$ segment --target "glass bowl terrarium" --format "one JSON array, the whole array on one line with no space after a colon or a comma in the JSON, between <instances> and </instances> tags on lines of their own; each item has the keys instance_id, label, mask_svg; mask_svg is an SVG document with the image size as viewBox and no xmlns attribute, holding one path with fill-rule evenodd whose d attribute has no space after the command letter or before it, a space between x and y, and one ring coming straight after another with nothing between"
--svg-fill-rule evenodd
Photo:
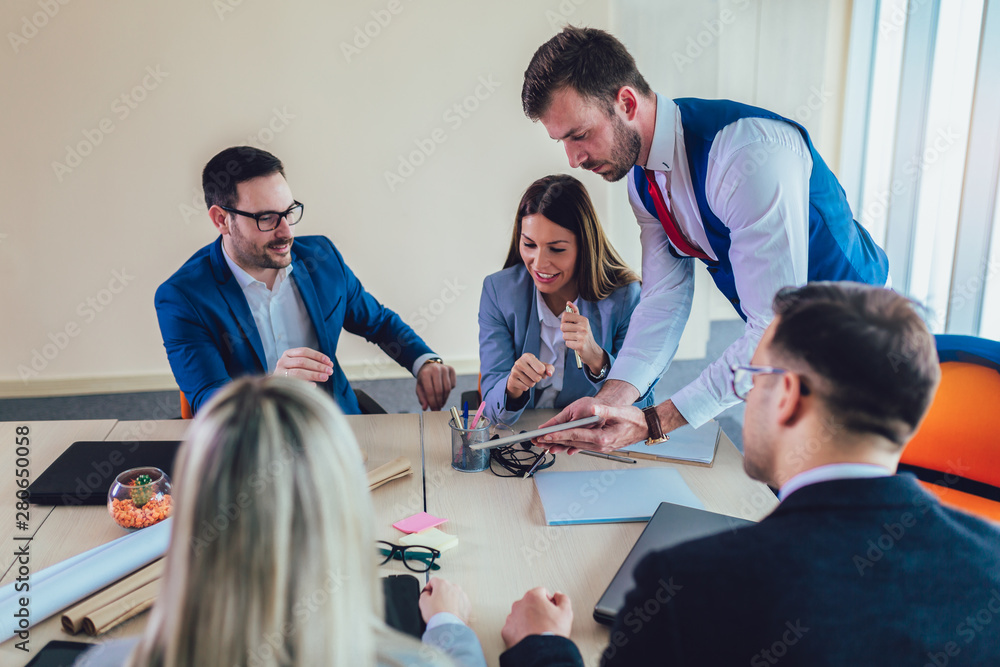
<instances>
[{"instance_id":1,"label":"glass bowl terrarium","mask_svg":"<svg viewBox=\"0 0 1000 667\"><path fill-rule=\"evenodd\" d=\"M142 467L124 471L117 476L108 493L108 509L111 516L118 525L129 530L141 529L156 524L169 516L171 511L171 485L168 475L158 468L152 467Z\"/></svg>"}]
</instances>

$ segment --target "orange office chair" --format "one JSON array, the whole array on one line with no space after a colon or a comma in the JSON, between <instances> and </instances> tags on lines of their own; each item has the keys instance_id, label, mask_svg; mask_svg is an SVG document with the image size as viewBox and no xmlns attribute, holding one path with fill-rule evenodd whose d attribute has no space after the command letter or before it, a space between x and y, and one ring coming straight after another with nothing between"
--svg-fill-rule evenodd
<instances>
[{"instance_id":1,"label":"orange office chair","mask_svg":"<svg viewBox=\"0 0 1000 667\"><path fill-rule=\"evenodd\" d=\"M181 419L193 419L193 411L190 404L185 395L183 391L179 391L180 397Z\"/></svg>"},{"instance_id":2,"label":"orange office chair","mask_svg":"<svg viewBox=\"0 0 1000 667\"><path fill-rule=\"evenodd\" d=\"M1000 342L968 336L938 335L936 339L942 374L941 382L928 414L916 434L904 450L899 470L916 474L923 486L945 504L1000 523Z\"/></svg>"}]
</instances>

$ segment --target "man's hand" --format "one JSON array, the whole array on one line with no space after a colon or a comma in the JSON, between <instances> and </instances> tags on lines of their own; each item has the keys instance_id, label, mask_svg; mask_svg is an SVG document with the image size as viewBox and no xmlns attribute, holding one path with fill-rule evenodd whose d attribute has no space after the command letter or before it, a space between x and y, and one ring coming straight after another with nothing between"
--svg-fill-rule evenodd
<instances>
[{"instance_id":1,"label":"man's hand","mask_svg":"<svg viewBox=\"0 0 1000 667\"><path fill-rule=\"evenodd\" d=\"M609 379L604 382L596 397L602 403L608 405L626 406L632 404L639 399L640 395L639 390L634 386L628 382L621 380Z\"/></svg>"},{"instance_id":2,"label":"man's hand","mask_svg":"<svg viewBox=\"0 0 1000 667\"><path fill-rule=\"evenodd\" d=\"M544 364L534 355L530 353L525 353L515 362L506 383L506 393L513 399L517 399L525 392L529 390L545 377L551 377L554 372L554 366L550 364Z\"/></svg>"},{"instance_id":3,"label":"man's hand","mask_svg":"<svg viewBox=\"0 0 1000 667\"><path fill-rule=\"evenodd\" d=\"M505 645L509 648L517 644L527 636L550 632L556 635L568 638L571 631L573 613L570 599L564 594L557 592L550 596L546 588L538 587L527 592L523 598L512 605L512 609L501 632Z\"/></svg>"},{"instance_id":4,"label":"man's hand","mask_svg":"<svg viewBox=\"0 0 1000 667\"><path fill-rule=\"evenodd\" d=\"M555 417L540 426L540 428L597 415L602 420L589 428L570 429L537 438L532 442L538 446L547 447L555 453L567 451L572 455L578 448L607 453L649 438L649 429L641 410L633 406L620 407L604 405L595 398L580 399L571 404ZM666 434L686 424L687 420L681 415L670 399L656 407L663 433Z\"/></svg>"},{"instance_id":5,"label":"man's hand","mask_svg":"<svg viewBox=\"0 0 1000 667\"><path fill-rule=\"evenodd\" d=\"M446 403L451 391L455 386L457 378L454 368L444 364L433 362L427 362L422 365L417 374L416 394L423 410L440 410Z\"/></svg>"},{"instance_id":6,"label":"man's hand","mask_svg":"<svg viewBox=\"0 0 1000 667\"><path fill-rule=\"evenodd\" d=\"M440 578L435 577L430 579L423 589L419 597L419 606L424 622L428 622L436 613L447 612L452 613L467 624L471 613L471 604L465 592L457 585Z\"/></svg>"},{"instance_id":7,"label":"man's hand","mask_svg":"<svg viewBox=\"0 0 1000 667\"><path fill-rule=\"evenodd\" d=\"M333 373L333 365L331 359L326 355L318 351L305 347L290 349L284 352L276 364L273 376L293 377L314 383L322 383L327 381Z\"/></svg>"},{"instance_id":8,"label":"man's hand","mask_svg":"<svg viewBox=\"0 0 1000 667\"><path fill-rule=\"evenodd\" d=\"M580 315L578 310L571 302L567 302L567 307L572 310L562 314L560 329L567 348L579 354L583 363L585 363L593 375L600 375L603 368L608 359L607 353L599 346L594 338L588 318Z\"/></svg>"},{"instance_id":9,"label":"man's hand","mask_svg":"<svg viewBox=\"0 0 1000 667\"><path fill-rule=\"evenodd\" d=\"M540 428L597 415L601 420L591 427L570 429L537 438L533 442L554 452L568 451L571 455L577 448L606 453L637 442L648 437L648 428L641 410L633 406L621 407L602 404L596 398L586 397L571 404L552 419L540 426Z\"/></svg>"}]
</instances>

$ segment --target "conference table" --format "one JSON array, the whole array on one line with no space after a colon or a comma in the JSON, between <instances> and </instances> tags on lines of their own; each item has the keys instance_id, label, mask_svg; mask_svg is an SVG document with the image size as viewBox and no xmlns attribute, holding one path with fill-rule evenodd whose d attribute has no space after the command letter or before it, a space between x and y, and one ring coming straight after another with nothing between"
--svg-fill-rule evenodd
<instances>
[{"instance_id":1,"label":"conference table","mask_svg":"<svg viewBox=\"0 0 1000 667\"><path fill-rule=\"evenodd\" d=\"M481 639L488 663L495 666L504 648L500 632L510 608L528 589L538 586L570 595L575 613L572 634L588 665L597 665L610 631L592 619L592 609L643 529L644 523L614 523L547 527L542 506L531 480L498 477L489 471L466 473L452 469L449 413L348 416L370 470L401 456L410 460L413 474L371 491L376 515L375 538L397 543L402 534L391 524L423 510L448 520L440 529L459 538L459 545L443 554L436 574L462 586L474 606L469 624ZM18 573L14 560L15 537L30 537L30 568L32 573L126 534L109 517L106 506L58 507L30 505L28 527L18 527L15 515L17 428L28 427L31 478L35 478L73 442L81 440L141 441L183 439L190 423L182 420L0 422L0 585L11 583ZM741 454L727 437L722 438L712 468L643 460L631 465L592 457L559 455L551 470L593 471L596 480L614 471L645 466L674 467L707 510L756 521L771 511L778 501L766 486L749 478L743 470ZM145 612L97 638L63 632L58 614L32 626L28 654L16 648L17 638L0 643L0 665L23 666L51 639L94 642L141 633L149 615ZM552 411L527 411L517 425L518 430L531 428L551 417ZM393 561L380 568L380 574L408 573L401 563Z\"/></svg>"}]
</instances>

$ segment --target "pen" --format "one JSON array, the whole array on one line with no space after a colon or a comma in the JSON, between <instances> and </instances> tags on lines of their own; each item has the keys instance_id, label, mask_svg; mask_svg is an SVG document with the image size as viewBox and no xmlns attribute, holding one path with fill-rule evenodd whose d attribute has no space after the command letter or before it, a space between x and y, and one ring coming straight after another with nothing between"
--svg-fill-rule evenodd
<instances>
[{"instance_id":1,"label":"pen","mask_svg":"<svg viewBox=\"0 0 1000 667\"><path fill-rule=\"evenodd\" d=\"M600 458L625 463L635 464L637 461L633 459L622 456L584 450L579 450L579 453L588 456Z\"/></svg>"},{"instance_id":2,"label":"pen","mask_svg":"<svg viewBox=\"0 0 1000 667\"><path fill-rule=\"evenodd\" d=\"M479 406L472 423L471 428L474 429L478 428L479 422L485 407L485 403L486 402L482 401Z\"/></svg>"},{"instance_id":3,"label":"pen","mask_svg":"<svg viewBox=\"0 0 1000 667\"><path fill-rule=\"evenodd\" d=\"M575 353L576 365L578 369L582 369L583 366L581 354L576 350ZM574 312L572 307L567 302L566 311L564 312L572 313Z\"/></svg>"},{"instance_id":4,"label":"pen","mask_svg":"<svg viewBox=\"0 0 1000 667\"><path fill-rule=\"evenodd\" d=\"M450 410L454 421L455 427L460 429L463 428L460 416L457 407L452 406Z\"/></svg>"},{"instance_id":5,"label":"pen","mask_svg":"<svg viewBox=\"0 0 1000 667\"><path fill-rule=\"evenodd\" d=\"M467 429L471 428L469 421L469 412L468 401L465 401L463 405L463 412L464 428Z\"/></svg>"},{"instance_id":6,"label":"pen","mask_svg":"<svg viewBox=\"0 0 1000 667\"><path fill-rule=\"evenodd\" d=\"M538 458L528 471L524 476L524 479L527 479L533 476L533 475L544 459L546 454L543 452Z\"/></svg>"}]
</instances>

